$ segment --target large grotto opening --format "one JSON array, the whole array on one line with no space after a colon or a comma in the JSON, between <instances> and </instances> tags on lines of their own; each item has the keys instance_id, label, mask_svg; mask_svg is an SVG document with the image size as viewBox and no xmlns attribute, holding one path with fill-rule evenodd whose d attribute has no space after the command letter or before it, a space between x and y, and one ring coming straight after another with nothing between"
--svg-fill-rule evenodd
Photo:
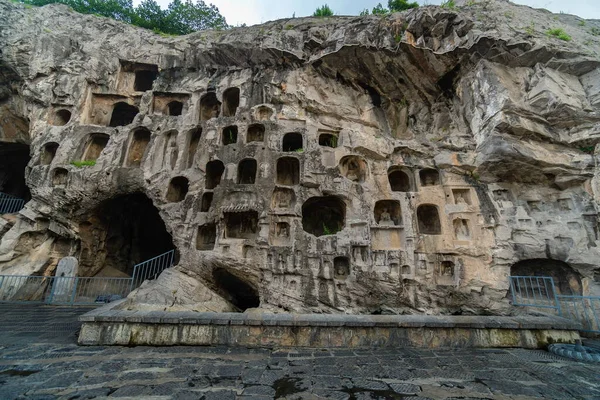
<instances>
[{"instance_id":1,"label":"large grotto opening","mask_svg":"<svg viewBox=\"0 0 600 400\"><path fill-rule=\"evenodd\" d=\"M223 268L215 268L212 272L213 281L216 287L216 292L235 306L242 312L250 308L257 308L260 304L260 300L257 289L250 284Z\"/></svg>"},{"instance_id":2,"label":"large grotto opening","mask_svg":"<svg viewBox=\"0 0 600 400\"><path fill-rule=\"evenodd\" d=\"M342 230L344 226L345 221L346 205L341 199L335 196L324 196L322 197L313 197L308 199L302 206L302 224L305 231L316 236L320 236L334 234Z\"/></svg>"},{"instance_id":3,"label":"large grotto opening","mask_svg":"<svg viewBox=\"0 0 600 400\"><path fill-rule=\"evenodd\" d=\"M582 284L580 275L568 264L559 260L547 259L526 259L518 262L512 265L510 270L511 276L524 276L539 277L544 276L553 278L555 287L560 295L582 295ZM549 291L541 281L539 283L541 292ZM530 283L537 285L538 283L535 279L531 281L525 281L529 288ZM552 297L552 293L546 293ZM534 288L536 292L537 294L537 288Z\"/></svg>"},{"instance_id":4,"label":"large grotto opening","mask_svg":"<svg viewBox=\"0 0 600 400\"><path fill-rule=\"evenodd\" d=\"M27 144L0 142L0 192L6 194L29 201L31 197L29 189L26 184L25 177L25 169L30 159L30 148Z\"/></svg>"},{"instance_id":5,"label":"large grotto opening","mask_svg":"<svg viewBox=\"0 0 600 400\"><path fill-rule=\"evenodd\" d=\"M101 203L94 209L83 217L79 226L79 233L81 241L80 267L82 272L82 276L108 276L123 277L132 275L134 265L171 250L175 247L163 221L157 209L145 194L139 192L112 198Z\"/></svg>"}]
</instances>

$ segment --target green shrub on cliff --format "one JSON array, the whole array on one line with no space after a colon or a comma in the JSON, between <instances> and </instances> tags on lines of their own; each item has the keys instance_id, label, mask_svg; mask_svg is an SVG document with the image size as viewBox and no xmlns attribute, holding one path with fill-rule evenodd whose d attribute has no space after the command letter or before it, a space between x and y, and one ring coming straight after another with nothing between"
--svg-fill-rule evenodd
<instances>
[{"instance_id":1,"label":"green shrub on cliff","mask_svg":"<svg viewBox=\"0 0 600 400\"><path fill-rule=\"evenodd\" d=\"M41 6L53 3L61 3L69 6L74 10L81 13L102 16L125 22L161 33L175 35L182 35L205 29L224 29L229 27L217 7L211 4L207 5L203 0L173 0L164 11L155 0L144 0L135 8L131 0L18 0L26 5Z\"/></svg>"}]
</instances>

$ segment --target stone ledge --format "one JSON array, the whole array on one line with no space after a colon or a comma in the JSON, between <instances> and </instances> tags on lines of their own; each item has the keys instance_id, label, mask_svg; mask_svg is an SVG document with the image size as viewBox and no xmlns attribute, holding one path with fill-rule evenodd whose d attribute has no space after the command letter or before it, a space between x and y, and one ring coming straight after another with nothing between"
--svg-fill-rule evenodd
<instances>
[{"instance_id":1,"label":"stone ledge","mask_svg":"<svg viewBox=\"0 0 600 400\"><path fill-rule=\"evenodd\" d=\"M580 326L566 319L544 316L503 317L499 316L352 315L332 314L322 314L218 313L185 311L181 312L155 311L145 312L114 309L117 304L111 304L83 315L79 318L83 323L78 342L83 345L234 345L256 347L296 346L301 347L352 347L399 346L436 348L493 347L512 347L539 348L554 342L572 343L579 338L578 330Z\"/></svg>"}]
</instances>

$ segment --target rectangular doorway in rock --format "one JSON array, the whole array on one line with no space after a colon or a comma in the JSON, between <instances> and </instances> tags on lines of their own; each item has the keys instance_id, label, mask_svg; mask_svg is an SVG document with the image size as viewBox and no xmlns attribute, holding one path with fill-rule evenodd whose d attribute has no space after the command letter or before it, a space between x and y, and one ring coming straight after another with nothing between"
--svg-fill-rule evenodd
<instances>
[{"instance_id":1,"label":"rectangular doorway in rock","mask_svg":"<svg viewBox=\"0 0 600 400\"><path fill-rule=\"evenodd\" d=\"M222 129L222 141L223 145L226 145L233 144L237 143L238 133L238 127L234 125L230 126L228 126Z\"/></svg>"},{"instance_id":2,"label":"rectangular doorway in rock","mask_svg":"<svg viewBox=\"0 0 600 400\"><path fill-rule=\"evenodd\" d=\"M188 132L188 141L187 164L187 168L192 168L194 165L194 160L202 133L202 129L200 127L196 127Z\"/></svg>"},{"instance_id":3,"label":"rectangular doorway in rock","mask_svg":"<svg viewBox=\"0 0 600 400\"><path fill-rule=\"evenodd\" d=\"M198 228L196 240L196 249L202 251L213 250L216 242L216 224L212 223L208 223L200 226Z\"/></svg>"},{"instance_id":4,"label":"rectangular doorway in rock","mask_svg":"<svg viewBox=\"0 0 600 400\"><path fill-rule=\"evenodd\" d=\"M256 142L264 142L265 126L262 124L252 124L248 126L247 133L246 141L247 143Z\"/></svg>"},{"instance_id":5,"label":"rectangular doorway in rock","mask_svg":"<svg viewBox=\"0 0 600 400\"><path fill-rule=\"evenodd\" d=\"M238 164L238 168L237 183L240 184L254 184L256 179L257 165L256 160L252 159L244 159Z\"/></svg>"},{"instance_id":6,"label":"rectangular doorway in rock","mask_svg":"<svg viewBox=\"0 0 600 400\"><path fill-rule=\"evenodd\" d=\"M228 212L224 213L225 233L225 238L247 239L251 239L255 237L258 231L258 212L254 211L246 211L244 212Z\"/></svg>"},{"instance_id":7,"label":"rectangular doorway in rock","mask_svg":"<svg viewBox=\"0 0 600 400\"><path fill-rule=\"evenodd\" d=\"M327 147L335 148L338 147L338 134L335 132L319 131L318 142L320 146Z\"/></svg>"},{"instance_id":8,"label":"rectangular doorway in rock","mask_svg":"<svg viewBox=\"0 0 600 400\"><path fill-rule=\"evenodd\" d=\"M134 130L130 140L129 148L127 156L127 167L138 167L140 166L151 138L151 132L147 128L141 127L135 130Z\"/></svg>"},{"instance_id":9,"label":"rectangular doorway in rock","mask_svg":"<svg viewBox=\"0 0 600 400\"><path fill-rule=\"evenodd\" d=\"M169 116L180 116L187 110L187 106L190 95L187 93L178 93L156 92L153 95L153 101L152 108L154 114Z\"/></svg>"},{"instance_id":10,"label":"rectangular doorway in rock","mask_svg":"<svg viewBox=\"0 0 600 400\"><path fill-rule=\"evenodd\" d=\"M151 90L154 82L157 78L159 73L157 65L153 64L140 63L123 60L120 60L121 67L119 73L117 81L117 90L119 93L138 92L143 92Z\"/></svg>"},{"instance_id":11,"label":"rectangular doorway in rock","mask_svg":"<svg viewBox=\"0 0 600 400\"><path fill-rule=\"evenodd\" d=\"M82 160L87 161L96 161L106 146L109 140L109 136L105 134L101 133L94 133L89 136L83 155Z\"/></svg>"},{"instance_id":12,"label":"rectangular doorway in rock","mask_svg":"<svg viewBox=\"0 0 600 400\"><path fill-rule=\"evenodd\" d=\"M299 184L300 178L300 163L298 159L294 157L282 157L277 160L276 171L276 183L280 185L286 185L290 186Z\"/></svg>"}]
</instances>

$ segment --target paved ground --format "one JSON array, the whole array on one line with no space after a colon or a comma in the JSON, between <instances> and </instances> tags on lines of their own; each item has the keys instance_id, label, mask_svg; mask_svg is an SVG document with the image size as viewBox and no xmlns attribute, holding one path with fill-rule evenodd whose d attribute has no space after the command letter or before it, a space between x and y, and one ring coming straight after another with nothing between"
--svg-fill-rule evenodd
<instances>
[{"instance_id":1,"label":"paved ground","mask_svg":"<svg viewBox=\"0 0 600 400\"><path fill-rule=\"evenodd\" d=\"M161 348L139 347L78 347L75 343L78 325L76 317L86 309L0 304L0 399L88 399L92 398L185 399L335 399L537 399L600 399L600 365L582 363L560 358L543 351L512 349L437 351L411 349L345 350L313 349L283 349L277 350L212 347L167 347Z\"/></svg>"}]
</instances>

